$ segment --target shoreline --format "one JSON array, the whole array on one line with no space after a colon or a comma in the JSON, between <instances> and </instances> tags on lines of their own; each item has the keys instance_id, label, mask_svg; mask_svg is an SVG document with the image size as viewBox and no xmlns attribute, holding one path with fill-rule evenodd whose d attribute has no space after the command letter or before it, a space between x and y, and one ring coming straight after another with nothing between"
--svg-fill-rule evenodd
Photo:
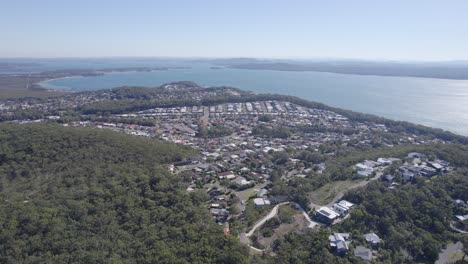
<instances>
[{"instance_id":1,"label":"shoreline","mask_svg":"<svg viewBox=\"0 0 468 264\"><path fill-rule=\"evenodd\" d=\"M51 81L66 79L81 77L84 77L79 75L75 75L73 76L59 77L57 78L45 79L41 81L32 84L38 85L39 87L44 89L48 91L54 91L69 92L73 92L70 87L63 86L59 86L48 84Z\"/></svg>"},{"instance_id":2,"label":"shoreline","mask_svg":"<svg viewBox=\"0 0 468 264\"><path fill-rule=\"evenodd\" d=\"M467 135L467 128L462 121L452 125L445 119L432 118L431 116L422 114L419 116L411 118L399 112L393 113L390 111L385 113L381 111L368 111L325 101L318 99L314 99L326 104L345 109L352 109L353 111L381 116L389 119L409 122L422 125L446 130L459 135ZM81 77L89 77L75 74L73 75L54 78L44 80L39 83L40 87L48 91L59 91L69 93L90 91L106 89L110 89L122 86L138 86L149 87L161 84L157 76L153 78L154 85L149 81L145 84L140 85L131 83L136 81L131 78L128 80L124 77L122 82L117 82L115 87L107 87L99 88L99 83L94 87L84 84L75 89L69 86L65 86L55 85L51 83L54 80ZM441 86L454 85L462 87L455 90L461 90L468 85L468 80L439 79L433 78L407 77L398 77L402 79L410 79L427 82L421 84L421 87L425 86L436 85ZM265 91L258 90L239 84L231 84L235 87L241 87L245 90L257 93L265 93ZM174 78L166 82L177 81L185 79L183 74L168 74ZM318 73L332 76L330 75L351 76L362 76L360 75L323 72ZM124 73L139 72L135 70L130 70L125 72L119 71L106 72L102 75ZM208 86L217 86L217 83L207 83L197 80L200 84ZM295 95L284 91L275 91L274 93ZM383 78L387 78L394 79L396 76L377 76ZM370 78L368 74L361 78ZM463 97L467 94L463 92ZM312 97L307 99L314 100ZM418 107L416 110L421 111ZM77 82L81 82L81 79Z\"/></svg>"},{"instance_id":3,"label":"shoreline","mask_svg":"<svg viewBox=\"0 0 468 264\"><path fill-rule=\"evenodd\" d=\"M49 82L57 80L86 77L92 77L108 75L115 74L132 73L139 72L154 72L163 71L176 70L191 69L191 67L162 67L158 68L140 68L136 69L129 68L128 70L122 69L108 69L94 70L95 75L77 74L72 74L67 76L59 77L46 78L43 80L36 82L30 84L33 85L37 85L41 88L47 91L73 92L77 92L72 87L52 85ZM83 90L86 91L94 91L92 90Z\"/></svg>"}]
</instances>

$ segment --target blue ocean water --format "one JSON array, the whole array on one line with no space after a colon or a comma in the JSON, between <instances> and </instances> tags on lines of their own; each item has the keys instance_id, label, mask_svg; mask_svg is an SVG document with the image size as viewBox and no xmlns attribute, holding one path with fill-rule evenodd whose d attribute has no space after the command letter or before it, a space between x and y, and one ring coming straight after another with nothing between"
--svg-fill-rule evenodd
<instances>
[{"instance_id":1,"label":"blue ocean water","mask_svg":"<svg viewBox=\"0 0 468 264\"><path fill-rule=\"evenodd\" d=\"M101 61L97 59L93 61L88 60L54 63L47 64L52 68L94 68L99 69L109 67L165 67L184 66L192 68L162 71L114 73L101 76L89 77L81 77L52 80L44 84L52 88L67 89L77 91L103 89L126 85L149 86L156 86L170 82L187 80L196 82L202 85L213 86L221 85L237 87L259 93L274 93L292 95L337 107L415 123L445 129L459 134L468 135L468 81L423 78L366 76L313 72L293 72L264 70L220 69L212 69L210 64L189 62L181 60L127 60Z\"/></svg>"}]
</instances>

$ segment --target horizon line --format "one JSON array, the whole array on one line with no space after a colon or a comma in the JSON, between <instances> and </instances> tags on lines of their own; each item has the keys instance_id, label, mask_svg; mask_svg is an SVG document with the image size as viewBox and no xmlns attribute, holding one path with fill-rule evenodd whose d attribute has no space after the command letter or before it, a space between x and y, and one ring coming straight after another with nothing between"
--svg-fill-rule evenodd
<instances>
[{"instance_id":1,"label":"horizon line","mask_svg":"<svg viewBox=\"0 0 468 264\"><path fill-rule=\"evenodd\" d=\"M400 59L376 58L371 59L367 58L332 57L259 57L237 56L153 56L150 55L146 56L78 56L62 56L50 57L46 56L42 57L21 56L9 57L4 57L0 56L0 60L8 60L31 59L35 60L44 59L58 60L65 59L189 59L193 60L196 59L205 60L228 59L242 59L265 60L300 60L331 61L347 61L382 62L402 62L409 63L407 62L418 63L456 63L454 62L468 63L468 59L446 59L442 60Z\"/></svg>"}]
</instances>

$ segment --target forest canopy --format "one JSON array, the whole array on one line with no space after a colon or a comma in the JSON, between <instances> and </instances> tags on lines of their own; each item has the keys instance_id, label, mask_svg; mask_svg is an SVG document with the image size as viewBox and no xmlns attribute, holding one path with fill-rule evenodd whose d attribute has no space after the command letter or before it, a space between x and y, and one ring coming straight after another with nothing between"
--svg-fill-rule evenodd
<instances>
[{"instance_id":1,"label":"forest canopy","mask_svg":"<svg viewBox=\"0 0 468 264\"><path fill-rule=\"evenodd\" d=\"M180 160L194 154L192 150L173 144L163 143L153 139L145 139L103 130L70 128L54 125L23 125L1 124L0 129L0 225L0 263L78 263L246 263L248 256L247 252L234 237L225 237L222 228L209 219L207 210L203 208L204 196L190 194L185 191L185 186L180 176L169 174L165 168L167 163Z\"/></svg>"}]
</instances>

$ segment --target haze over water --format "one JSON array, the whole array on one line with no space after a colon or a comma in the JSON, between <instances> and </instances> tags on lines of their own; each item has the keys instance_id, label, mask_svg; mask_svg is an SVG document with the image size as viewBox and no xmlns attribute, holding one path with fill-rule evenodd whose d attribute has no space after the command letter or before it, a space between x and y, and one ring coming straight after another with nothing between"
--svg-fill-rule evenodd
<instances>
[{"instance_id":1,"label":"haze over water","mask_svg":"<svg viewBox=\"0 0 468 264\"><path fill-rule=\"evenodd\" d=\"M323 103L332 106L409 122L440 128L464 135L468 135L468 81L420 78L347 75L341 74L314 72L296 72L261 70L223 69L211 69L209 64L167 61L155 63L140 62L112 65L116 67L132 67L144 65L149 67L166 66L188 66L192 68L166 71L114 73L101 76L68 78L49 81L47 85L52 88L70 89L74 91L92 90L110 88L127 85L144 86L156 86L170 82L187 80L196 82L201 85L214 86L231 86L259 93L274 93L291 95ZM107 64L98 64L93 67L102 68L112 66Z\"/></svg>"}]
</instances>

